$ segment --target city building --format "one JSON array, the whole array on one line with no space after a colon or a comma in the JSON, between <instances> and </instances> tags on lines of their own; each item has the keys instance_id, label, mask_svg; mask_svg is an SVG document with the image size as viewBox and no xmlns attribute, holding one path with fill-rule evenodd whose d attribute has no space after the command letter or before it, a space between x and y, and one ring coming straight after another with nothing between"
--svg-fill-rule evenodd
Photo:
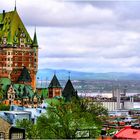
<instances>
[{"instance_id":1,"label":"city building","mask_svg":"<svg viewBox=\"0 0 140 140\"><path fill-rule=\"evenodd\" d=\"M2 104L11 105L15 105L29 107L35 107L35 108L37 107L42 103L43 99L41 96L42 95L37 94L30 85L22 84L15 83L15 84L11 82L11 80L7 78L0 78L0 83L1 95L0 102L4 103Z\"/></svg>"},{"instance_id":2,"label":"city building","mask_svg":"<svg viewBox=\"0 0 140 140\"><path fill-rule=\"evenodd\" d=\"M42 115L42 114L47 112L46 109L48 106L48 104L46 103L42 103L39 107L35 108L29 108L21 106L11 105L9 113L10 112L14 112L16 114L18 111L23 114L20 115L20 119L25 119L26 116L26 119L30 120L34 123L38 122L37 121L37 118ZM28 116L29 113L30 116Z\"/></svg>"},{"instance_id":3,"label":"city building","mask_svg":"<svg viewBox=\"0 0 140 140\"><path fill-rule=\"evenodd\" d=\"M12 125L10 121L4 117L0 116L0 125L1 123L0 128L0 138L1 140L6 139L16 139L20 140L25 139L25 129L19 128L17 128L13 126Z\"/></svg>"},{"instance_id":4,"label":"city building","mask_svg":"<svg viewBox=\"0 0 140 140\"><path fill-rule=\"evenodd\" d=\"M48 98L52 98L56 97L54 98L59 97L57 98L61 100L61 97L64 98L65 101L72 101L70 100L74 97L78 98L78 95L76 90L75 90L71 81L70 78L68 80L63 90L63 88L62 88L58 79L56 75L54 73L54 75L48 87Z\"/></svg>"},{"instance_id":5,"label":"city building","mask_svg":"<svg viewBox=\"0 0 140 140\"><path fill-rule=\"evenodd\" d=\"M51 98L55 97L56 96L61 96L62 94L62 88L55 74L54 75L48 87L48 97Z\"/></svg>"},{"instance_id":6,"label":"city building","mask_svg":"<svg viewBox=\"0 0 140 140\"><path fill-rule=\"evenodd\" d=\"M9 12L5 12L5 10L3 10L3 13L0 13L0 77L7 78L11 79L12 83L24 83L22 78L22 72L25 67L28 71L30 76L26 82L26 84L30 85L33 89L36 89L36 75L38 67L38 45L36 31L34 32L34 36L32 40L24 25L22 21L17 12L16 8L16 6L14 10Z\"/></svg>"},{"instance_id":7,"label":"city building","mask_svg":"<svg viewBox=\"0 0 140 140\"><path fill-rule=\"evenodd\" d=\"M16 126L16 122L19 121L23 120L24 119L31 120L31 112L27 111L0 111L0 117L2 117L6 119L7 121L8 119L8 121L12 126Z\"/></svg>"}]
</instances>

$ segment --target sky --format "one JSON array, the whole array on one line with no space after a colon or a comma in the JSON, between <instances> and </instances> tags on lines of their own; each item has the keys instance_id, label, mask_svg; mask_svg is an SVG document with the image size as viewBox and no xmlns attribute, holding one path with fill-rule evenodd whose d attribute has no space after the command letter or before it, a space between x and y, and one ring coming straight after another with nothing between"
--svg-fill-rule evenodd
<instances>
[{"instance_id":1,"label":"sky","mask_svg":"<svg viewBox=\"0 0 140 140\"><path fill-rule=\"evenodd\" d=\"M115 1L115 0L104 1L82 0L16 0L17 10L31 37L33 37L34 30L36 26L39 48L39 69L44 69L48 68L55 69L63 69L80 71L87 72L127 72L140 73L140 6L140 1L122 0ZM10 11L14 9L15 1L13 0L0 0L0 10L2 13L2 10Z\"/></svg>"}]
</instances>

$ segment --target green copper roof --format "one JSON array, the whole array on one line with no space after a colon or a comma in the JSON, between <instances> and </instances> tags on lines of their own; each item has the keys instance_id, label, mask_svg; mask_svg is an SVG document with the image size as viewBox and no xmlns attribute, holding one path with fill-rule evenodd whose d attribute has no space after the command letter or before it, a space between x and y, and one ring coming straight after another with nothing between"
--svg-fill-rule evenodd
<instances>
[{"instance_id":1,"label":"green copper roof","mask_svg":"<svg viewBox=\"0 0 140 140\"><path fill-rule=\"evenodd\" d=\"M30 85L20 84L12 84L12 88L13 88L16 94L16 99L28 98L32 99L34 96L34 92L31 86ZM3 94L3 100L5 98L6 100L6 94L8 90L11 85L11 83L10 79L6 78L0 78L0 85L2 86ZM36 96L38 96L37 94Z\"/></svg>"},{"instance_id":2,"label":"green copper roof","mask_svg":"<svg viewBox=\"0 0 140 140\"><path fill-rule=\"evenodd\" d=\"M35 95L34 94L32 87L28 85L20 84L15 84L13 85L15 92L16 90L16 95L17 93L18 97L23 98L31 98Z\"/></svg>"},{"instance_id":3,"label":"green copper roof","mask_svg":"<svg viewBox=\"0 0 140 140\"><path fill-rule=\"evenodd\" d=\"M7 86L11 84L11 82L9 78L0 78L0 83L2 86L2 88L4 91L7 90Z\"/></svg>"},{"instance_id":4,"label":"green copper roof","mask_svg":"<svg viewBox=\"0 0 140 140\"><path fill-rule=\"evenodd\" d=\"M31 44L33 43L31 38L26 29L18 14L16 10L9 12L4 12L0 14L0 44L2 44L2 38L5 37L7 38L9 44L11 45L19 43L21 35L22 34L25 39L25 43Z\"/></svg>"},{"instance_id":5,"label":"green copper roof","mask_svg":"<svg viewBox=\"0 0 140 140\"><path fill-rule=\"evenodd\" d=\"M8 37L7 44L10 45L12 45L12 41L11 32L9 30Z\"/></svg>"},{"instance_id":6,"label":"green copper roof","mask_svg":"<svg viewBox=\"0 0 140 140\"><path fill-rule=\"evenodd\" d=\"M51 83L50 83L48 88L61 88L61 86L56 76L57 75L54 75L52 80Z\"/></svg>"}]
</instances>

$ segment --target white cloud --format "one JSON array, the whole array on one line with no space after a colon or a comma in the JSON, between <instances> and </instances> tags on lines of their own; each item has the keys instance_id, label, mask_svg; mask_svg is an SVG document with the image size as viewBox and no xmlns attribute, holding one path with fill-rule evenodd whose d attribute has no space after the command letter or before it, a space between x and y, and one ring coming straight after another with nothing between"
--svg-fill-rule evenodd
<instances>
[{"instance_id":1,"label":"white cloud","mask_svg":"<svg viewBox=\"0 0 140 140\"><path fill-rule=\"evenodd\" d=\"M111 22L116 21L116 16L114 16L113 11L109 9L103 9L95 7L93 5L86 3L88 4L78 4L71 2L60 1L50 0L40 0L42 1L36 0L27 0L21 1L23 0L19 1L18 0L19 9L18 7L19 11L23 17L27 24L33 25L35 24L39 26L77 26L103 22ZM29 6L29 3L33 3L31 4Z\"/></svg>"},{"instance_id":2,"label":"white cloud","mask_svg":"<svg viewBox=\"0 0 140 140\"><path fill-rule=\"evenodd\" d=\"M125 5L120 2L119 3L115 2L113 8L110 6L97 6L89 2L87 3L69 2L50 0L21 0L17 2L17 7L19 14L23 20L26 25L29 32L33 36L34 27L33 26L37 25L37 33L39 45L41 49L39 49L39 68L69 69L74 70L86 71L99 72L118 71L127 72L140 72L140 29L139 25L140 21L140 17L136 15L134 19L130 16L131 8L129 4L129 10L125 9ZM6 10L13 9L14 2L10 0L0 1L0 3ZM136 10L133 11L133 15L137 14L139 5L138 5ZM7 5L8 1L11 4Z\"/></svg>"}]
</instances>

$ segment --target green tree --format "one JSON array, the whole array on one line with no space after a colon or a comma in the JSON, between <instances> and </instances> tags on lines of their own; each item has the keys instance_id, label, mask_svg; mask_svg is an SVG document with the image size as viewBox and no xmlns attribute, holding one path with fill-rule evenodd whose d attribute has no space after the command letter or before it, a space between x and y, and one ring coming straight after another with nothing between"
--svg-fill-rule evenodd
<instances>
[{"instance_id":1,"label":"green tree","mask_svg":"<svg viewBox=\"0 0 140 140\"><path fill-rule=\"evenodd\" d=\"M19 119L16 123L16 126L20 128L24 128L26 132L26 138L31 139L39 139L39 134L38 133L37 126L34 124L32 124L34 123L26 119L21 120L19 122Z\"/></svg>"},{"instance_id":2,"label":"green tree","mask_svg":"<svg viewBox=\"0 0 140 140\"><path fill-rule=\"evenodd\" d=\"M0 111L9 111L10 107L11 106L0 103Z\"/></svg>"},{"instance_id":3,"label":"green tree","mask_svg":"<svg viewBox=\"0 0 140 140\"><path fill-rule=\"evenodd\" d=\"M91 131L91 133L90 137L94 138L100 134L100 132L102 125L101 120L103 119L100 119L101 115L105 114L106 115L107 114L105 109L100 105L95 104L89 105L89 102L81 100L76 100L74 99L70 102L64 103L62 102L58 105L54 107L51 107L47 109L47 115L45 115L45 114L38 118L37 125L39 131L40 137L41 138L45 138L49 139L51 138L56 139L57 138L67 139L76 138L76 132L80 130L81 131L86 130ZM81 135L81 137L85 137L84 136L85 135L83 132L83 136ZM98 109L96 112L96 107L98 107ZM103 112L98 112L98 111L102 111ZM95 114L94 112L95 110Z\"/></svg>"},{"instance_id":4,"label":"green tree","mask_svg":"<svg viewBox=\"0 0 140 140\"><path fill-rule=\"evenodd\" d=\"M89 138L95 138L100 135L100 131L102 127L103 117L103 116L107 115L107 113L105 109L99 104L95 103L91 104L92 103L87 100L82 100L84 99L78 100L74 99L70 102L66 102L60 101L60 104L56 104L55 106L51 106L47 108L47 113L43 114L38 118L37 123L38 124L33 124L33 123L26 120L21 121L17 123L17 127L21 127L26 129L26 138L33 139L37 139L35 138L42 139L74 139L78 137L84 138L86 136L85 135L89 134ZM80 134L77 133L81 131L82 133Z\"/></svg>"}]
</instances>

